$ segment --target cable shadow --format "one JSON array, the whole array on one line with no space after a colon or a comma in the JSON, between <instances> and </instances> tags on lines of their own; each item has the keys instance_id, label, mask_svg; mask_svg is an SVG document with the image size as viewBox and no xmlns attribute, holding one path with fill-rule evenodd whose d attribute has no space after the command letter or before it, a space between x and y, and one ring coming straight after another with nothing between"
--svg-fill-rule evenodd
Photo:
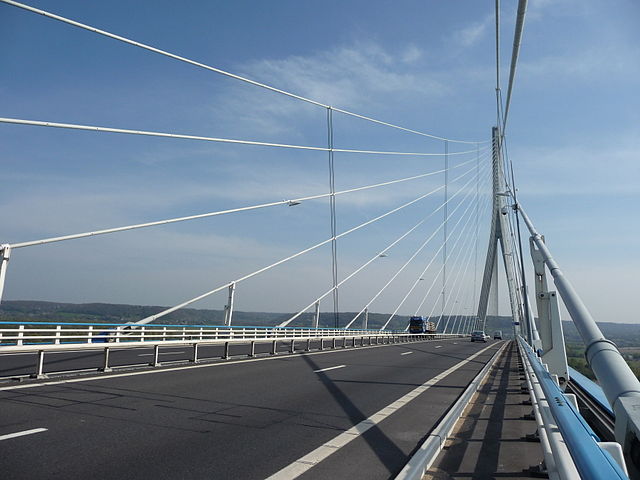
<instances>
[{"instance_id":1,"label":"cable shadow","mask_svg":"<svg viewBox=\"0 0 640 480\"><path fill-rule=\"evenodd\" d=\"M377 425L375 425L361 435L371 450L378 458L387 469L390 474L398 471L406 462L407 456ZM317 372L317 376L320 381L347 415L354 426L367 418L367 417L348 397L325 372ZM315 363L311 357L305 355L304 360L310 366L312 370L318 370L319 366Z\"/></svg>"}]
</instances>

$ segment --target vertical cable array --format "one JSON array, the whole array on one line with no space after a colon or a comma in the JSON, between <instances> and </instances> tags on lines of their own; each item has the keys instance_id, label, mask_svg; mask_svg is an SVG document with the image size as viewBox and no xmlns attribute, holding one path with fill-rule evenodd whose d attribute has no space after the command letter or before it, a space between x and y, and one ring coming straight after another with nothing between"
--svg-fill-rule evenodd
<instances>
[{"instance_id":1,"label":"vertical cable array","mask_svg":"<svg viewBox=\"0 0 640 480\"><path fill-rule=\"evenodd\" d=\"M339 329L339 307L338 284L337 246L336 232L337 232L336 222L335 178L334 153L333 122L332 107L327 107L327 123L328 145L330 201L331 246L332 260L333 303L334 311L334 327Z\"/></svg>"},{"instance_id":2,"label":"vertical cable array","mask_svg":"<svg viewBox=\"0 0 640 480\"><path fill-rule=\"evenodd\" d=\"M444 314L445 302L446 280L446 271L447 249L447 223L448 215L447 211L448 195L448 174L449 170L448 147L448 141L445 140L444 145L444 177L445 186L444 189L444 203L445 201L444 216L443 241L443 260L442 283L442 314Z\"/></svg>"},{"instance_id":3,"label":"vertical cable array","mask_svg":"<svg viewBox=\"0 0 640 480\"><path fill-rule=\"evenodd\" d=\"M476 207L475 240L474 274L473 295L473 305L475 306L476 312L478 307L477 302L477 276L478 248L479 226L479 188L480 184L479 165L479 143L476 146L476 200L475 198Z\"/></svg>"}]
</instances>

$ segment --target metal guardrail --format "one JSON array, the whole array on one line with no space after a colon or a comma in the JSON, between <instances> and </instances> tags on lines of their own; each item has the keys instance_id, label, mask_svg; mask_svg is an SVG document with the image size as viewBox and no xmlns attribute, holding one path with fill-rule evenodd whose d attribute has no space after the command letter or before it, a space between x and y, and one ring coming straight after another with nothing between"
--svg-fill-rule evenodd
<instances>
[{"instance_id":1,"label":"metal guardrail","mask_svg":"<svg viewBox=\"0 0 640 480\"><path fill-rule=\"evenodd\" d=\"M545 267L551 273L556 287L586 347L585 356L588 363L595 375L615 415L615 440L622 445L628 467L632 472L633 478L640 478L640 382L631 370L614 343L605 338L586 306L551 254L542 235L538 233L530 219L519 203L515 203L514 208L521 215L531 234L530 242L536 268L536 257L541 270L535 269L541 283L546 284ZM544 292L544 294L555 294L555 292Z\"/></svg>"},{"instance_id":2,"label":"metal guardrail","mask_svg":"<svg viewBox=\"0 0 640 480\"><path fill-rule=\"evenodd\" d=\"M12 322L0 322L2 341L0 345L0 355L4 353L37 353L37 361L33 377L42 378L46 376L43 371L45 353L85 350L102 350L104 355L103 366L97 370L105 372L111 371L109 356L111 351L135 348L150 347L154 349L153 359L148 365L159 366L159 350L161 346L192 346L191 362L199 362L198 346L220 345L224 347L222 359L230 358L230 345L241 344L250 344L249 357L255 356L255 345L268 343L272 345L270 354L277 354L277 343L288 343L290 353L296 353L296 342L306 342L306 351L311 350L311 342L320 341L319 350L324 350L326 341L331 349L372 345L389 344L422 340L433 340L465 337L457 334L415 334L391 331L276 327L203 326L113 324L93 324L79 323L57 324L46 322L31 322L19 324Z\"/></svg>"},{"instance_id":3,"label":"metal guardrail","mask_svg":"<svg viewBox=\"0 0 640 480\"><path fill-rule=\"evenodd\" d=\"M608 451L601 448L600 440L559 387L558 383L546 369L528 344L521 337L517 339L527 367L526 371L533 397L532 402L538 407L548 445L553 457L552 463L545 457L546 467L561 479L628 479L628 476ZM622 461L622 452L619 445L619 460ZM608 444L609 448L617 444Z\"/></svg>"},{"instance_id":4,"label":"metal guardrail","mask_svg":"<svg viewBox=\"0 0 640 480\"><path fill-rule=\"evenodd\" d=\"M505 342L494 354L487 363L470 383L455 403L435 428L430 432L428 437L420 446L405 466L395 478L395 480L420 480L424 475L426 470L430 468L437 456L442 451L446 440L453 430L457 422L473 397L480 388L489 372L510 342Z\"/></svg>"}]
</instances>

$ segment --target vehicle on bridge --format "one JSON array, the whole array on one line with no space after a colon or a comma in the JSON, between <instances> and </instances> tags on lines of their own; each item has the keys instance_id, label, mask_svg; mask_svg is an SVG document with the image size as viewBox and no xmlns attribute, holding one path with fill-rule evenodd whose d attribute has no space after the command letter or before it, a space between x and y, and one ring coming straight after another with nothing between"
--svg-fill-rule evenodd
<instances>
[{"instance_id":1,"label":"vehicle on bridge","mask_svg":"<svg viewBox=\"0 0 640 480\"><path fill-rule=\"evenodd\" d=\"M420 316L412 316L409 321L409 333L436 333L436 326L434 322L428 321L426 317Z\"/></svg>"},{"instance_id":2,"label":"vehicle on bridge","mask_svg":"<svg viewBox=\"0 0 640 480\"><path fill-rule=\"evenodd\" d=\"M503 335L502 331L498 330L496 331L494 331L493 338L495 340L497 339L502 340Z\"/></svg>"},{"instance_id":3,"label":"vehicle on bridge","mask_svg":"<svg viewBox=\"0 0 640 480\"><path fill-rule=\"evenodd\" d=\"M482 331L473 331L471 335L471 342L479 341L486 342L491 338Z\"/></svg>"}]
</instances>

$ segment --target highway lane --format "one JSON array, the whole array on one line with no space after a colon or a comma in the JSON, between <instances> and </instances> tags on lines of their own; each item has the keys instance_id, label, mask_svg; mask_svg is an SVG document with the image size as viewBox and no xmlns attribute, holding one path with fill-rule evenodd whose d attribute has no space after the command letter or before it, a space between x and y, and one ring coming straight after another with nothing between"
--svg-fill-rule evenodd
<instances>
[{"instance_id":1,"label":"highway lane","mask_svg":"<svg viewBox=\"0 0 640 480\"><path fill-rule=\"evenodd\" d=\"M27 388L22 385L0 388L0 436L40 428L48 430L1 441L0 471L8 478L217 478L260 479L276 473L428 381L487 346L466 341L404 344L212 364L167 370L148 370L92 379L85 378ZM303 477L327 477L388 478L401 469L411 452L499 345L495 343L486 351L439 382L306 472Z\"/></svg>"}]
</instances>

